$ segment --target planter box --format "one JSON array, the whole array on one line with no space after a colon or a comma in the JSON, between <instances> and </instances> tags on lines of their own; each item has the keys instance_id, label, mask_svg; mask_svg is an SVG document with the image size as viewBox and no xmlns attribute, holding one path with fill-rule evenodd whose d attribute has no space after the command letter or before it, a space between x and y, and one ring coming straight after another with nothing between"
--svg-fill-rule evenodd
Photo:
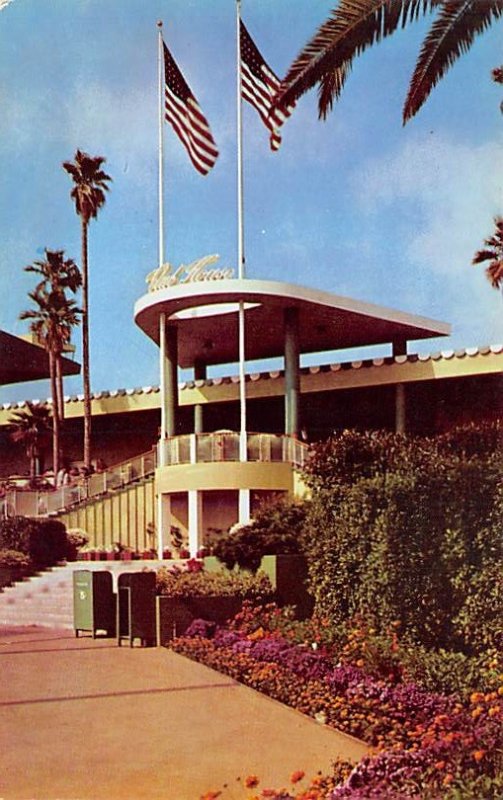
<instances>
[{"instance_id":1,"label":"planter box","mask_svg":"<svg viewBox=\"0 0 503 800\"><path fill-rule=\"evenodd\" d=\"M222 597L206 597L172 598L159 595L157 599L157 643L160 647L178 636L182 636L195 619L203 619L222 624L234 616L241 610L242 604L241 598L228 596Z\"/></svg>"},{"instance_id":2,"label":"planter box","mask_svg":"<svg viewBox=\"0 0 503 800\"><path fill-rule=\"evenodd\" d=\"M266 574L274 589L276 602L281 606L292 605L296 607L296 616L300 619L305 619L311 615L314 603L313 598L308 594L306 586L307 574L307 564L305 558L300 555L283 554L285 555L267 555L262 557L260 570ZM204 557L204 569L209 572L226 570L226 566L214 556Z\"/></svg>"}]
</instances>

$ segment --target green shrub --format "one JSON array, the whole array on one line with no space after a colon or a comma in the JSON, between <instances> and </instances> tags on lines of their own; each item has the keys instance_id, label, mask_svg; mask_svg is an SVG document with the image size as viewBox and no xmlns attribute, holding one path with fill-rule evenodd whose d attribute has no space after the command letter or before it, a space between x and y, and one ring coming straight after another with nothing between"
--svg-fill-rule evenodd
<instances>
[{"instance_id":1,"label":"green shrub","mask_svg":"<svg viewBox=\"0 0 503 800\"><path fill-rule=\"evenodd\" d=\"M219 572L211 573L202 571L194 572L184 572L174 569L161 568L157 574L157 593L165 596L185 598L190 597L203 597L230 596L261 601L270 598L273 594L273 587L265 574L259 573L255 576L248 573L229 573Z\"/></svg>"},{"instance_id":2,"label":"green shrub","mask_svg":"<svg viewBox=\"0 0 503 800\"><path fill-rule=\"evenodd\" d=\"M306 469L306 480L314 495L309 506L303 540L309 564L310 590L316 600L316 612L339 626L359 614L383 634L394 620L401 622L401 630L413 641L434 649L438 647L474 653L501 644L503 588L499 571L503 553L503 494L501 483L503 456L502 428L498 425L481 426L479 442L474 426L434 439L417 439L388 433L348 431L316 447Z\"/></svg>"},{"instance_id":3,"label":"green shrub","mask_svg":"<svg viewBox=\"0 0 503 800\"><path fill-rule=\"evenodd\" d=\"M36 521L26 517L17 516L0 520L0 548L12 549L25 553L29 553L30 539L31 534L36 525Z\"/></svg>"},{"instance_id":4,"label":"green shrub","mask_svg":"<svg viewBox=\"0 0 503 800\"><path fill-rule=\"evenodd\" d=\"M35 566L43 568L51 566L65 558L67 550L67 539L65 526L57 520L41 520L22 517L7 518L0 521L0 548L17 550L28 555Z\"/></svg>"},{"instance_id":5,"label":"green shrub","mask_svg":"<svg viewBox=\"0 0 503 800\"><path fill-rule=\"evenodd\" d=\"M25 569L29 567L31 563L29 558L26 554L16 550L6 549L2 549L0 552L0 567L17 567L21 569Z\"/></svg>"},{"instance_id":6,"label":"green shrub","mask_svg":"<svg viewBox=\"0 0 503 800\"><path fill-rule=\"evenodd\" d=\"M256 572L260 565L263 555L296 554L302 552L302 537L307 505L301 503L280 501L262 508L257 514L253 521L230 533L219 541L213 551L214 555L231 570L237 565L242 568Z\"/></svg>"},{"instance_id":7,"label":"green shrub","mask_svg":"<svg viewBox=\"0 0 503 800\"><path fill-rule=\"evenodd\" d=\"M89 543L89 536L83 531L79 529L71 529L73 530L68 530L66 535L67 541L65 556L67 560L72 561L76 560L78 553ZM127 549L118 543L118 551Z\"/></svg>"},{"instance_id":8,"label":"green shrub","mask_svg":"<svg viewBox=\"0 0 503 800\"><path fill-rule=\"evenodd\" d=\"M435 651L416 645L414 646L401 646L399 654L400 661L404 669L405 678L412 680L429 691L444 694L456 694L464 697L474 691L488 691L492 689L496 673L489 665L489 660L486 654L478 656L469 656L461 652L441 650Z\"/></svg>"}]
</instances>

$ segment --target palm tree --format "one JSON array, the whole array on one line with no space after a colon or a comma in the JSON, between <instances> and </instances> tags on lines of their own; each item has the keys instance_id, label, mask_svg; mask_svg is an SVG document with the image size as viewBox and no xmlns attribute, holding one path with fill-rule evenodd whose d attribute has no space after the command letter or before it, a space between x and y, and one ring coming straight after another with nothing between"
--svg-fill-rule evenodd
<instances>
[{"instance_id":1,"label":"palm tree","mask_svg":"<svg viewBox=\"0 0 503 800\"><path fill-rule=\"evenodd\" d=\"M60 395L58 377L61 373L61 359L64 346L70 340L72 328L79 323L80 310L76 306L73 300L68 300L62 291L49 292L39 286L34 292L29 293L29 297L35 304L36 308L20 313L20 319L31 319L30 329L35 335L38 341L42 343L49 357L49 367L51 386L53 426L53 471L55 476L59 469L60 445L60 418L59 409L62 403Z\"/></svg>"},{"instance_id":2,"label":"palm tree","mask_svg":"<svg viewBox=\"0 0 503 800\"><path fill-rule=\"evenodd\" d=\"M292 64L284 80L276 101L277 106L287 106L315 85L319 84L319 116L324 119L340 95L355 58L369 47L428 12L437 11L433 24L423 43L410 84L403 111L404 124L417 113L434 87L460 55L468 51L477 35L483 32L503 14L503 0L400 0L340 0L339 4Z\"/></svg>"},{"instance_id":3,"label":"palm tree","mask_svg":"<svg viewBox=\"0 0 503 800\"><path fill-rule=\"evenodd\" d=\"M37 285L35 292L49 290L53 293L63 292L67 289L75 293L82 284L82 278L79 268L72 259L65 259L63 250L50 250L45 248L45 260L35 261L24 270L41 276L41 280ZM64 404L63 379L61 365L61 354L57 354L56 363L56 374L58 393L58 411L60 420L64 421Z\"/></svg>"},{"instance_id":4,"label":"palm tree","mask_svg":"<svg viewBox=\"0 0 503 800\"><path fill-rule=\"evenodd\" d=\"M486 269L486 274L494 289L503 288L503 217L499 216L494 218L495 228L495 232L489 237L484 240L485 248L476 252L471 263L475 265L486 262L490 262Z\"/></svg>"},{"instance_id":5,"label":"palm tree","mask_svg":"<svg viewBox=\"0 0 503 800\"><path fill-rule=\"evenodd\" d=\"M34 480L41 472L41 459L45 445L50 437L51 427L51 412L47 407L36 405L28 401L26 410L15 411L13 415L8 421L8 428L11 440L20 443L25 447L26 454L30 461L30 479Z\"/></svg>"},{"instance_id":6,"label":"palm tree","mask_svg":"<svg viewBox=\"0 0 503 800\"><path fill-rule=\"evenodd\" d=\"M63 167L73 179L74 186L71 192L71 196L75 203L75 209L81 220L82 260L82 339L83 349L82 358L84 401L84 464L89 470L91 459L91 400L89 350L88 300L88 226L91 219L96 218L99 210L105 204L106 198L105 193L109 188L107 183L113 179L101 169L106 159L99 156L93 157L77 149L74 162L64 162Z\"/></svg>"}]
</instances>

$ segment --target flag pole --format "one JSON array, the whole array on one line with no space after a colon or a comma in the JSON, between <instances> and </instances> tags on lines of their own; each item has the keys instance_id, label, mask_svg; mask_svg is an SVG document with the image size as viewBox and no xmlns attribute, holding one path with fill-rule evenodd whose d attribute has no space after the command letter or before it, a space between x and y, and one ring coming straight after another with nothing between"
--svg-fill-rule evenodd
<instances>
[{"instance_id":1,"label":"flag pole","mask_svg":"<svg viewBox=\"0 0 503 800\"><path fill-rule=\"evenodd\" d=\"M238 258L238 279L243 281L245 274L244 236L243 211L243 168L242 145L242 108L241 85L241 49L240 34L241 4L240 0L236 0L237 70L237 178ZM240 418L240 461L245 462L247 458L246 423L245 357L245 330L244 303L242 298L239 303L238 323L239 353Z\"/></svg>"},{"instance_id":2,"label":"flag pole","mask_svg":"<svg viewBox=\"0 0 503 800\"><path fill-rule=\"evenodd\" d=\"M163 184L164 173L163 168L163 133L164 111L163 52L163 41L162 30L163 24L161 20L157 21L158 32L158 228L158 256L159 268L164 262L164 226L163 205L164 201ZM165 314L161 312L159 320L160 394L161 417L160 436L160 444L159 459L160 465L164 465L164 441L167 435L166 392L166 335Z\"/></svg>"},{"instance_id":3,"label":"flag pole","mask_svg":"<svg viewBox=\"0 0 503 800\"><path fill-rule=\"evenodd\" d=\"M160 19L157 23L158 31L158 193L159 207L158 211L159 221L159 236L158 253L159 267L164 263L164 230L163 207L163 133L164 111L163 62L163 38L162 33L163 23Z\"/></svg>"}]
</instances>

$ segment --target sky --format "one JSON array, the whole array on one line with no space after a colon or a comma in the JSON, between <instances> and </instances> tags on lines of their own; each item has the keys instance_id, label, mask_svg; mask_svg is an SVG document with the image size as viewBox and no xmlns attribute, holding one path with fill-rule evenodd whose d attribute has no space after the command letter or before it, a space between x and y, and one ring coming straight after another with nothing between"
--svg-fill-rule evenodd
<instances>
[{"instance_id":1,"label":"sky","mask_svg":"<svg viewBox=\"0 0 503 800\"><path fill-rule=\"evenodd\" d=\"M93 391L158 384L158 349L133 322L134 302L146 292L145 276L157 265L158 217L157 176L158 141L157 20L163 20L165 39L209 122L221 155L208 177L198 175L169 125L164 130L165 165L164 198L166 259L176 266L215 252L222 266L237 266L236 181L236 14L233 0L13 0L0 11L0 328L19 335L29 330L18 314L30 306L27 294L34 286L34 277L22 269L43 255L45 247L64 250L67 257L80 260L80 225L70 198L71 182L60 163L73 159L76 148L107 158L105 168L113 179L107 203L89 229L91 367ZM501 23L486 32L443 78L416 117L403 128L400 115L408 82L431 17L393 35L357 59L341 99L326 121L318 121L315 90L304 96L283 128L283 144L276 154L269 150L268 135L255 110L243 104L245 243L247 277L284 280L451 323L453 336L412 345L420 353L503 342L503 297L491 288L482 268L470 266L473 255L492 231L494 215L503 212L501 87L491 81L490 70L499 64ZM242 0L242 16L255 43L280 77L329 13L334 2L318 0ZM0 402L47 398L50 394L47 380L0 388ZM65 393L81 393L81 377L65 379ZM80 360L80 332L74 338ZM341 355L331 354L324 361L341 360Z\"/></svg>"}]
</instances>

